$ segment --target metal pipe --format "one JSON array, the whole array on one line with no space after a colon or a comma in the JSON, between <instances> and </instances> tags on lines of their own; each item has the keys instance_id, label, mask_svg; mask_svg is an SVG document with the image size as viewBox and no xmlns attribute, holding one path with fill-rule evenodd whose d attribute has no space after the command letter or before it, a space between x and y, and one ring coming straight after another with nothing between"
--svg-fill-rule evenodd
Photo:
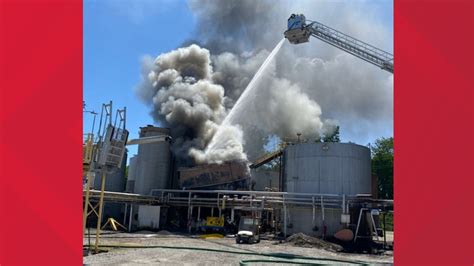
<instances>
[{"instance_id":1,"label":"metal pipe","mask_svg":"<svg viewBox=\"0 0 474 266\"><path fill-rule=\"evenodd\" d=\"M284 203L302 207L309 206L313 207L313 205L331 209L342 209L347 213L350 204L361 202L368 202L363 200L348 200L348 196L344 194L344 200L341 196L319 196L323 201L315 201L314 204L312 198L317 196L300 195L298 193L290 195L285 194L277 195L267 195L256 192L246 191L245 194L255 196L255 198L248 196L244 196L241 198L236 198L233 196L223 195L227 198L225 203L228 207L245 206L260 206L266 203L264 207L268 206L272 208L279 206L281 208L283 201ZM136 194L116 192L105 192L104 200L114 202L118 202L132 204L142 204L157 205L166 204L178 206L189 206L189 193L194 194L199 194L194 191L188 191L170 192L161 190L158 196L147 196ZM216 197L197 198L196 195L190 202L193 206L210 207L215 207L216 201ZM90 198L97 200L100 198L100 190L90 190ZM375 201L380 205L388 206L393 204L393 201L385 201L382 203ZM88 192L85 189L84 198ZM186 196L178 196L184 193L186 193ZM209 193L214 191L206 191ZM220 201L220 193L219 194Z\"/></svg>"},{"instance_id":2,"label":"metal pipe","mask_svg":"<svg viewBox=\"0 0 474 266\"><path fill-rule=\"evenodd\" d=\"M219 217L221 217L221 210L219 202L220 200L220 193L218 193L217 196L217 206L219 213Z\"/></svg>"},{"instance_id":3,"label":"metal pipe","mask_svg":"<svg viewBox=\"0 0 474 266\"><path fill-rule=\"evenodd\" d=\"M239 200L232 199L226 200L231 203L234 202L255 202L257 206L260 203L265 202L263 201L270 203L278 203L282 202L282 199L277 199L269 200L262 198L250 199L246 198L248 199L237 199ZM286 202L290 202L290 201L296 204L302 204L307 203L312 205L312 198L304 199L291 198L287 198ZM341 210L343 205L342 205L340 200L335 200L325 199L324 202L328 205L337 205ZM209 203L216 200L215 198L197 198L199 199L194 199L193 202L207 202ZM185 197L170 197L170 200L187 202L189 198Z\"/></svg>"},{"instance_id":4,"label":"metal pipe","mask_svg":"<svg viewBox=\"0 0 474 266\"><path fill-rule=\"evenodd\" d=\"M345 194L341 195L343 196L342 201L342 210L343 214L347 213L345 211Z\"/></svg>"},{"instance_id":5,"label":"metal pipe","mask_svg":"<svg viewBox=\"0 0 474 266\"><path fill-rule=\"evenodd\" d=\"M387 247L386 242L386 212L383 212L383 227L384 227L383 232L384 246L384 250Z\"/></svg>"},{"instance_id":6,"label":"metal pipe","mask_svg":"<svg viewBox=\"0 0 474 266\"><path fill-rule=\"evenodd\" d=\"M127 128L126 127L126 106L124 106L123 109L123 129Z\"/></svg>"},{"instance_id":7,"label":"metal pipe","mask_svg":"<svg viewBox=\"0 0 474 266\"><path fill-rule=\"evenodd\" d=\"M354 241L353 241L355 244L357 237L359 228L362 215L363 211L363 210L367 210L367 208L361 208L359 214L358 222L356 227L356 231L354 237Z\"/></svg>"},{"instance_id":8,"label":"metal pipe","mask_svg":"<svg viewBox=\"0 0 474 266\"><path fill-rule=\"evenodd\" d=\"M282 159L283 155L283 154L282 154L279 159L279 175L278 186L278 190L279 192L283 190L282 188L283 178Z\"/></svg>"},{"instance_id":9,"label":"metal pipe","mask_svg":"<svg viewBox=\"0 0 474 266\"><path fill-rule=\"evenodd\" d=\"M325 207L324 206L323 200L323 196L321 196L321 202L322 216L323 224L325 219L324 211Z\"/></svg>"},{"instance_id":10,"label":"metal pipe","mask_svg":"<svg viewBox=\"0 0 474 266\"><path fill-rule=\"evenodd\" d=\"M315 199L316 198L312 197L312 225L314 229L315 223Z\"/></svg>"},{"instance_id":11,"label":"metal pipe","mask_svg":"<svg viewBox=\"0 0 474 266\"><path fill-rule=\"evenodd\" d=\"M326 233L325 216L325 208L323 198L323 196L321 196L321 206L322 218L322 222L323 226L321 227L323 227L322 234L323 239L325 239Z\"/></svg>"},{"instance_id":12,"label":"metal pipe","mask_svg":"<svg viewBox=\"0 0 474 266\"><path fill-rule=\"evenodd\" d=\"M169 189L152 189L151 192L158 191L170 192L183 193L191 192L194 193L203 193L207 194L211 193L230 194L232 195L237 194L243 194L274 195L292 195L305 196L303 195L312 196L329 196L338 197L342 196L339 194L335 194L313 193L305 193L285 192L281 192L259 191L245 191L223 190L189 190ZM352 196L356 198L356 195Z\"/></svg>"},{"instance_id":13,"label":"metal pipe","mask_svg":"<svg viewBox=\"0 0 474 266\"><path fill-rule=\"evenodd\" d=\"M124 204L125 208L124 212L123 225L127 224L126 223L127 209L127 203Z\"/></svg>"},{"instance_id":14,"label":"metal pipe","mask_svg":"<svg viewBox=\"0 0 474 266\"><path fill-rule=\"evenodd\" d=\"M191 201L191 194L193 193L189 192L188 195L188 218L187 216L188 230L190 234L191 230L191 222L192 216L191 218L192 214Z\"/></svg>"},{"instance_id":15,"label":"metal pipe","mask_svg":"<svg viewBox=\"0 0 474 266\"><path fill-rule=\"evenodd\" d=\"M134 205L130 204L130 209L129 220L129 224L128 231L131 232L132 224L132 218L133 210L133 206Z\"/></svg>"},{"instance_id":16,"label":"metal pipe","mask_svg":"<svg viewBox=\"0 0 474 266\"><path fill-rule=\"evenodd\" d=\"M379 240L378 236L377 229L372 212L370 212L370 216L372 225L372 230L374 230L376 237L377 241ZM372 239L373 234L371 237Z\"/></svg>"},{"instance_id":17,"label":"metal pipe","mask_svg":"<svg viewBox=\"0 0 474 266\"><path fill-rule=\"evenodd\" d=\"M287 213L287 208L285 202L283 205L284 218L283 216L284 222L284 226L283 224L284 228L283 229L284 233L284 237L286 240L287 232L287 221L286 217Z\"/></svg>"},{"instance_id":18,"label":"metal pipe","mask_svg":"<svg viewBox=\"0 0 474 266\"><path fill-rule=\"evenodd\" d=\"M189 228L189 233L191 233L192 227L192 219L193 221L192 215L193 211L193 207L191 204L190 208L190 212L188 220Z\"/></svg>"},{"instance_id":19,"label":"metal pipe","mask_svg":"<svg viewBox=\"0 0 474 266\"><path fill-rule=\"evenodd\" d=\"M230 198L230 199L226 197L226 201L231 202L248 202L253 201L251 202L261 203L262 201L269 202L277 202L281 201L282 198L270 198L272 199L261 197L263 198L258 198L250 199L252 198L234 199ZM287 202L291 201L297 203L312 203L312 198L287 198L286 202ZM337 204L342 210L342 201L337 199L324 199L325 203L329 204L334 203L332 204ZM200 197L202 198L193 199L193 201L215 202L217 198L204 198ZM183 201L187 201L189 197L170 197L170 200ZM141 199L146 199L153 200L153 198L143 198ZM107 195L110 196L114 196L112 195Z\"/></svg>"},{"instance_id":20,"label":"metal pipe","mask_svg":"<svg viewBox=\"0 0 474 266\"><path fill-rule=\"evenodd\" d=\"M263 202L270 204L282 204L284 200L270 200L266 201L260 200L240 200L236 201L231 198L226 204L231 206L236 205L243 205L248 204L252 203L252 207L256 205L260 205L261 206ZM201 198L198 200L192 200L191 203L192 205L205 204L216 207L214 203L210 203L216 199L209 198L211 199L205 199ZM188 198L172 198L167 202L170 204L183 204L187 206L188 202ZM312 206L313 204L309 199L304 202L302 201L298 201L286 200L285 202L289 204L295 205L299 205L306 206L304 205ZM337 209L341 209L342 204L337 201L333 202L325 202L323 199L323 205ZM321 203L318 204L321 205Z\"/></svg>"},{"instance_id":21,"label":"metal pipe","mask_svg":"<svg viewBox=\"0 0 474 266\"><path fill-rule=\"evenodd\" d=\"M287 223L286 218L286 209L285 196L283 196L283 235L285 238L286 240L286 226L287 228L286 223Z\"/></svg>"},{"instance_id":22,"label":"metal pipe","mask_svg":"<svg viewBox=\"0 0 474 266\"><path fill-rule=\"evenodd\" d=\"M95 124L97 113L96 113L93 111L90 113L93 114L93 123L91 132L92 134L94 133L95 125Z\"/></svg>"}]
</instances>

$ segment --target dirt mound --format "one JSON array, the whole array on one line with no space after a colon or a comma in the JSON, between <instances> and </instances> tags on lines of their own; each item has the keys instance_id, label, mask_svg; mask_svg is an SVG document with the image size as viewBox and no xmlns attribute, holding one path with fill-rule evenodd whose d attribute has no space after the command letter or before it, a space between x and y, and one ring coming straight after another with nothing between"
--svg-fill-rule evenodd
<instances>
[{"instance_id":1,"label":"dirt mound","mask_svg":"<svg viewBox=\"0 0 474 266\"><path fill-rule=\"evenodd\" d=\"M146 230L139 230L141 231L136 231L135 234L154 234L157 233L152 231Z\"/></svg>"},{"instance_id":2,"label":"dirt mound","mask_svg":"<svg viewBox=\"0 0 474 266\"><path fill-rule=\"evenodd\" d=\"M292 235L286 239L287 242L295 246L302 247L315 248L326 249L324 250L334 251L338 252L343 250L343 247L339 245L314 237L306 235L302 233L298 233Z\"/></svg>"},{"instance_id":3,"label":"dirt mound","mask_svg":"<svg viewBox=\"0 0 474 266\"><path fill-rule=\"evenodd\" d=\"M159 235L174 235L172 233L166 230L161 230L156 233Z\"/></svg>"}]
</instances>

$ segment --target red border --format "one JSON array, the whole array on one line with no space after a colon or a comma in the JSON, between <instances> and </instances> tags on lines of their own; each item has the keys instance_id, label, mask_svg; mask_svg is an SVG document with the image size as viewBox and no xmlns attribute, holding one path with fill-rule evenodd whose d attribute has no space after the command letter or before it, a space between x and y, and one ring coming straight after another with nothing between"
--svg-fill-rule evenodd
<instances>
[{"instance_id":1,"label":"red border","mask_svg":"<svg viewBox=\"0 0 474 266\"><path fill-rule=\"evenodd\" d=\"M0 0L0 52L1 76L0 119L1 123L0 212L0 265L70 265L82 263L82 207L81 198L82 111L82 0L53 1Z\"/></svg>"},{"instance_id":2,"label":"red border","mask_svg":"<svg viewBox=\"0 0 474 266\"><path fill-rule=\"evenodd\" d=\"M395 264L432 264L453 265L457 264L470 265L474 264L474 200L473 196L474 182L474 91L474 1L421 1L395 0L394 16L395 38L395 75L394 96L395 120L394 127L395 179Z\"/></svg>"}]
</instances>

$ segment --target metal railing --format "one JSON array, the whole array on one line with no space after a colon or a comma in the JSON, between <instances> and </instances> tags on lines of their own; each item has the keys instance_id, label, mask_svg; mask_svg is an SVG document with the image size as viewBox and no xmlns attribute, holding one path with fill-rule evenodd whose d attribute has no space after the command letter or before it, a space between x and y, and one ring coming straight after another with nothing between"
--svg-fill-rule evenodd
<instances>
[{"instance_id":1,"label":"metal railing","mask_svg":"<svg viewBox=\"0 0 474 266\"><path fill-rule=\"evenodd\" d=\"M314 206L320 208L341 209L345 209L346 202L348 198L344 195L332 194L308 193L273 192L265 191L244 191L222 190L184 190L162 189L152 189L150 195L158 198L161 204L172 206L195 206L221 208L225 206L228 208L233 208L248 207L264 209L280 208L284 205L288 205L306 207ZM351 199L357 196L352 196Z\"/></svg>"},{"instance_id":2,"label":"metal railing","mask_svg":"<svg viewBox=\"0 0 474 266\"><path fill-rule=\"evenodd\" d=\"M307 27L313 36L327 43L343 50L370 63L374 64L387 71L393 73L393 55L376 47L352 37L318 22L313 21Z\"/></svg>"}]
</instances>

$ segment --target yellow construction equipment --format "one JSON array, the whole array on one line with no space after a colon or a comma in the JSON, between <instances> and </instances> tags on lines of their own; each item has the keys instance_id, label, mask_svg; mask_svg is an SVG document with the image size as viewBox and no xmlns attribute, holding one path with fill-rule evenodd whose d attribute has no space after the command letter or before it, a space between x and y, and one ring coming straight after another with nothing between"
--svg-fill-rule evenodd
<instances>
[{"instance_id":1,"label":"yellow construction equipment","mask_svg":"<svg viewBox=\"0 0 474 266\"><path fill-rule=\"evenodd\" d=\"M125 230L127 230L127 228L118 222L114 219L112 218L108 218L107 222L102 226L101 230L103 230L107 225L111 225L110 226L114 231L118 231L118 227L116 226L118 226L124 229Z\"/></svg>"}]
</instances>

